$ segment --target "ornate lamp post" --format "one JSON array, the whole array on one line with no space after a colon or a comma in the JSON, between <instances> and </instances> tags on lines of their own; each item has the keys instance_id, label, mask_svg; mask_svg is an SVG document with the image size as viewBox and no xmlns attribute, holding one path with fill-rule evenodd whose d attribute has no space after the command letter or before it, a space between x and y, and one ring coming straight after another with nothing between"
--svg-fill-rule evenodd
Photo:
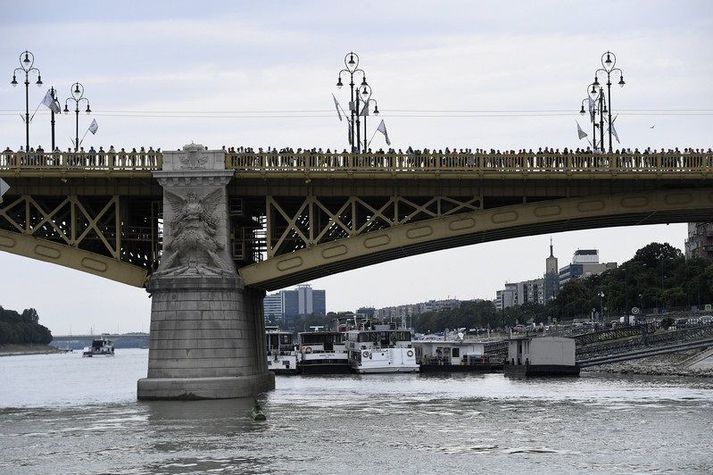
<instances>
[{"instance_id":1,"label":"ornate lamp post","mask_svg":"<svg viewBox=\"0 0 713 475\"><path fill-rule=\"evenodd\" d=\"M597 110L596 103L597 95L596 90L594 94L590 91L590 86L587 86L587 97L583 99L581 105L580 114L583 115L589 112L590 121L592 125L592 149L597 151L596 128L596 118Z\"/></svg>"},{"instance_id":2,"label":"ornate lamp post","mask_svg":"<svg viewBox=\"0 0 713 475\"><path fill-rule=\"evenodd\" d=\"M52 153L56 149L55 142L55 109L50 107L51 136L51 149ZM57 97L57 91L51 86L50 93L54 103L53 107L56 107L57 113L62 112Z\"/></svg>"},{"instance_id":3,"label":"ornate lamp post","mask_svg":"<svg viewBox=\"0 0 713 475\"><path fill-rule=\"evenodd\" d=\"M84 97L84 86L77 82L72 85L71 90L71 96L65 100L65 105L64 112L69 114L68 102L71 100L75 102L75 152L77 152L79 148L78 130L79 118L79 105L82 101L86 101L87 106L85 111L88 115L91 111L88 99Z\"/></svg>"},{"instance_id":4,"label":"ornate lamp post","mask_svg":"<svg viewBox=\"0 0 713 475\"><path fill-rule=\"evenodd\" d=\"M603 100L603 92L601 88L594 85L595 84L590 84L587 88L587 93L588 97L582 100L581 110L579 111L582 116L588 111L590 115L590 120L592 124L592 147L594 151L599 150L604 152L603 139L603 114L606 113L606 105ZM600 140L597 144L597 135L596 130L598 126L600 129ZM599 118L599 124L597 124L597 115ZM585 102L587 106L585 110Z\"/></svg>"},{"instance_id":5,"label":"ornate lamp post","mask_svg":"<svg viewBox=\"0 0 713 475\"><path fill-rule=\"evenodd\" d=\"M363 104L362 109L359 115L363 116L364 128L364 147L363 151L366 152L368 151L368 143L367 126L366 119L369 114L369 109L370 103L374 104L373 114L378 115L379 113L377 100L371 98L372 92L371 86L367 85L360 86L361 101Z\"/></svg>"},{"instance_id":6,"label":"ornate lamp post","mask_svg":"<svg viewBox=\"0 0 713 475\"><path fill-rule=\"evenodd\" d=\"M359 58L356 53L350 52L345 56L344 61L346 68L339 71L337 86L339 88L343 87L342 78L342 74L345 73L349 75L350 82L349 83L351 95L350 108L350 114L351 118L350 127L350 138L353 152L360 153L360 122L358 113L359 109L358 105L359 101L359 97L358 90L355 98L355 87L354 76L361 73L362 79L360 86L367 86L364 70L358 68Z\"/></svg>"},{"instance_id":7,"label":"ornate lamp post","mask_svg":"<svg viewBox=\"0 0 713 475\"><path fill-rule=\"evenodd\" d=\"M26 134L26 152L29 152L30 147L29 132L29 125L30 121L29 112L29 78L31 73L37 73L37 78L36 85L41 86L42 83L40 71L34 66L34 55L27 50L21 54L19 58L21 67L14 70L11 85L14 86L18 85L16 74L24 72L25 76L25 81L24 81L26 92L25 96L26 102L26 112L25 116Z\"/></svg>"},{"instance_id":8,"label":"ornate lamp post","mask_svg":"<svg viewBox=\"0 0 713 475\"><path fill-rule=\"evenodd\" d=\"M605 73L607 78L607 100L609 108L608 113L608 122L609 130L608 134L609 138L609 152L612 153L612 128L611 105L611 79L612 73L619 73L619 78L618 85L622 88L625 84L623 77L623 72L620 68L616 68L616 57L613 52L607 51L602 55L601 60L602 68L597 69L595 72L595 79L593 85L598 87L600 85L598 78L599 73Z\"/></svg>"}]
</instances>

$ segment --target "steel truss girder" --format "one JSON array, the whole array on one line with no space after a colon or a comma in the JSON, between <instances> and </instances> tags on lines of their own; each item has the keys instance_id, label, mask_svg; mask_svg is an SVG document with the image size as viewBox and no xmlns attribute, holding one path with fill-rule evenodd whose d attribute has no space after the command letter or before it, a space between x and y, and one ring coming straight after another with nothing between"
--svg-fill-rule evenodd
<instances>
[{"instance_id":1,"label":"steel truss girder","mask_svg":"<svg viewBox=\"0 0 713 475\"><path fill-rule=\"evenodd\" d=\"M373 197L348 196L342 197L325 197L309 196L302 198L290 198L266 196L267 232L267 257L271 258L300 249L307 248L323 243L356 236L402 224L482 209L482 200L480 196L460 197L437 196L431 197L405 197L401 196Z\"/></svg>"},{"instance_id":2,"label":"steel truss girder","mask_svg":"<svg viewBox=\"0 0 713 475\"><path fill-rule=\"evenodd\" d=\"M0 229L3 233L5 244L0 249L38 259L45 260L100 275L134 285L141 285L155 258L148 228L127 225L122 219L126 210L119 195L93 197L72 195L60 197L36 196L25 194L6 200L0 204ZM45 256L41 249L51 249Z\"/></svg>"},{"instance_id":3,"label":"steel truss girder","mask_svg":"<svg viewBox=\"0 0 713 475\"><path fill-rule=\"evenodd\" d=\"M246 285L272 290L356 268L417 254L490 241L552 232L620 226L697 221L710 221L713 217L713 188L682 188L618 194L586 196L549 200L468 211L448 216L442 216L411 223L401 223L388 228L349 237L333 242L324 242L283 255L279 255L259 263L243 267L239 271Z\"/></svg>"}]
</instances>

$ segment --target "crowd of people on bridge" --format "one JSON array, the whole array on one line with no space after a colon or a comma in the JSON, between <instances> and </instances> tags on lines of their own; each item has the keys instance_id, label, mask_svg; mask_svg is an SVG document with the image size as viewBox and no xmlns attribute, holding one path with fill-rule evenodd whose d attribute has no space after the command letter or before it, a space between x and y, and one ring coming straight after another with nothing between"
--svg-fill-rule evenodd
<instances>
[{"instance_id":1,"label":"crowd of people on bridge","mask_svg":"<svg viewBox=\"0 0 713 475\"><path fill-rule=\"evenodd\" d=\"M356 168L397 169L486 169L490 170L607 169L649 169L653 168L676 169L690 169L713 168L713 152L712 148L656 149L647 148L642 150L626 148L607 153L589 148L549 148L509 150L458 148L432 149L370 149L365 153L356 154L345 149L341 151L329 149L315 148L310 149L233 147L224 148L228 167L240 169L292 169L297 168L324 169ZM17 152L7 147L0 155L0 167L46 167L61 166L81 168L104 168L143 169L160 167L162 154L161 149L146 148L119 149L111 146L105 151L104 147L62 151L58 149L48 152L39 147L26 151L21 147Z\"/></svg>"},{"instance_id":2,"label":"crowd of people on bridge","mask_svg":"<svg viewBox=\"0 0 713 475\"><path fill-rule=\"evenodd\" d=\"M341 151L318 148L306 149L278 148L222 147L237 167L276 168L325 167L334 169L356 167L423 169L436 168L536 169L595 168L630 168L634 169L657 168L696 168L713 166L713 152L712 148L656 149L619 149L608 154L589 148L549 148L509 150L457 148L433 149L384 149L370 150L363 154L355 154L346 150Z\"/></svg>"},{"instance_id":3,"label":"crowd of people on bridge","mask_svg":"<svg viewBox=\"0 0 713 475\"><path fill-rule=\"evenodd\" d=\"M63 151L58 148L51 152L45 151L40 145L35 149L31 147L27 153L22 146L16 153L8 147L0 155L0 166L9 167L25 166L32 167L46 167L61 166L83 168L153 168L160 165L161 149L157 149L141 147L139 149L133 148L128 151L124 148L116 149L113 145L105 150L102 146L96 151L93 146L86 150L81 146L77 152L68 147L67 151Z\"/></svg>"}]
</instances>

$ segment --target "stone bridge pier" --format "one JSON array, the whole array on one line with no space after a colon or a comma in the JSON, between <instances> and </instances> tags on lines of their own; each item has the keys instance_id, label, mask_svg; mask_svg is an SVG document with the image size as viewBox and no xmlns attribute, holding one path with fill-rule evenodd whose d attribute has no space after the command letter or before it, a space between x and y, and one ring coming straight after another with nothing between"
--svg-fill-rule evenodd
<instances>
[{"instance_id":1,"label":"stone bridge pier","mask_svg":"<svg viewBox=\"0 0 713 475\"><path fill-rule=\"evenodd\" d=\"M162 169L153 174L163 188L163 252L160 265L146 284L152 299L148 376L138 381L137 399L212 399L249 397L274 388L274 376L267 371L264 342L264 322L262 312L263 291L245 287L235 268L229 250L227 194L226 187L234 172L225 169L224 151L206 151L202 145L186 145L182 151L165 152Z\"/></svg>"}]
</instances>

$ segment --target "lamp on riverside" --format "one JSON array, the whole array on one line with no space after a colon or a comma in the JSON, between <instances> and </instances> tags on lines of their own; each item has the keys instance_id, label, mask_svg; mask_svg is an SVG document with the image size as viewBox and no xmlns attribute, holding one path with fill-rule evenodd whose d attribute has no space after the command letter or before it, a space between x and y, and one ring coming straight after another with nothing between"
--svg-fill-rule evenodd
<instances>
[{"instance_id":1,"label":"lamp on riverside","mask_svg":"<svg viewBox=\"0 0 713 475\"><path fill-rule=\"evenodd\" d=\"M600 302L600 313L599 317L602 322L604 322L603 303L603 299L605 295L603 291L599 291L597 295L599 296Z\"/></svg>"},{"instance_id":2,"label":"lamp on riverside","mask_svg":"<svg viewBox=\"0 0 713 475\"><path fill-rule=\"evenodd\" d=\"M358 88L355 96L355 85L354 78L356 74L361 74L362 80L359 87L367 86L368 84L365 77L365 73L362 69L358 68L359 62L359 58L356 53L350 52L345 56L344 61L346 68L339 71L337 85L338 88L343 87L342 76L343 73L348 74L350 81L349 83L351 96L350 103L350 142L352 146L352 152L360 153L360 121L358 113L359 109L359 101L360 103Z\"/></svg>"},{"instance_id":3,"label":"lamp on riverside","mask_svg":"<svg viewBox=\"0 0 713 475\"><path fill-rule=\"evenodd\" d=\"M602 55L601 60L602 68L597 69L595 72L594 86L600 86L598 79L598 75L602 73L606 74L607 80L606 84L607 88L608 118L608 123L609 129L608 133L609 143L609 152L612 153L612 137L611 94L611 78L612 74L619 73L619 80L617 84L622 88L625 84L623 77L623 71L619 68L615 67L616 63L616 56L613 52L607 51Z\"/></svg>"},{"instance_id":4,"label":"lamp on riverside","mask_svg":"<svg viewBox=\"0 0 713 475\"><path fill-rule=\"evenodd\" d=\"M86 109L85 111L88 115L91 111L88 99L84 95L84 89L83 85L77 82L72 85L71 90L71 96L65 100L65 105L64 112L69 113L68 103L70 100L75 102L75 152L79 151L79 140L78 136L79 122L79 113L80 111L79 106L81 102L86 102Z\"/></svg>"},{"instance_id":5,"label":"lamp on riverside","mask_svg":"<svg viewBox=\"0 0 713 475\"><path fill-rule=\"evenodd\" d=\"M37 79L35 83L38 87L42 85L41 74L38 68L34 67L34 55L27 50L21 54L19 58L21 68L16 68L13 72L13 77L11 83L12 86L17 86L18 82L16 76L18 72L25 74L25 87L26 111L25 115L26 141L26 152L29 152L30 147L29 132L29 125L30 121L29 110L29 78L32 73L37 73Z\"/></svg>"},{"instance_id":6,"label":"lamp on riverside","mask_svg":"<svg viewBox=\"0 0 713 475\"><path fill-rule=\"evenodd\" d=\"M358 88L361 96L362 108L359 115L363 117L364 127L364 152L368 152L368 147L369 141L367 131L367 123L366 119L370 112L370 104L374 103L373 113L378 116L379 112L378 107L378 102L372 98L372 90L368 83Z\"/></svg>"}]
</instances>

